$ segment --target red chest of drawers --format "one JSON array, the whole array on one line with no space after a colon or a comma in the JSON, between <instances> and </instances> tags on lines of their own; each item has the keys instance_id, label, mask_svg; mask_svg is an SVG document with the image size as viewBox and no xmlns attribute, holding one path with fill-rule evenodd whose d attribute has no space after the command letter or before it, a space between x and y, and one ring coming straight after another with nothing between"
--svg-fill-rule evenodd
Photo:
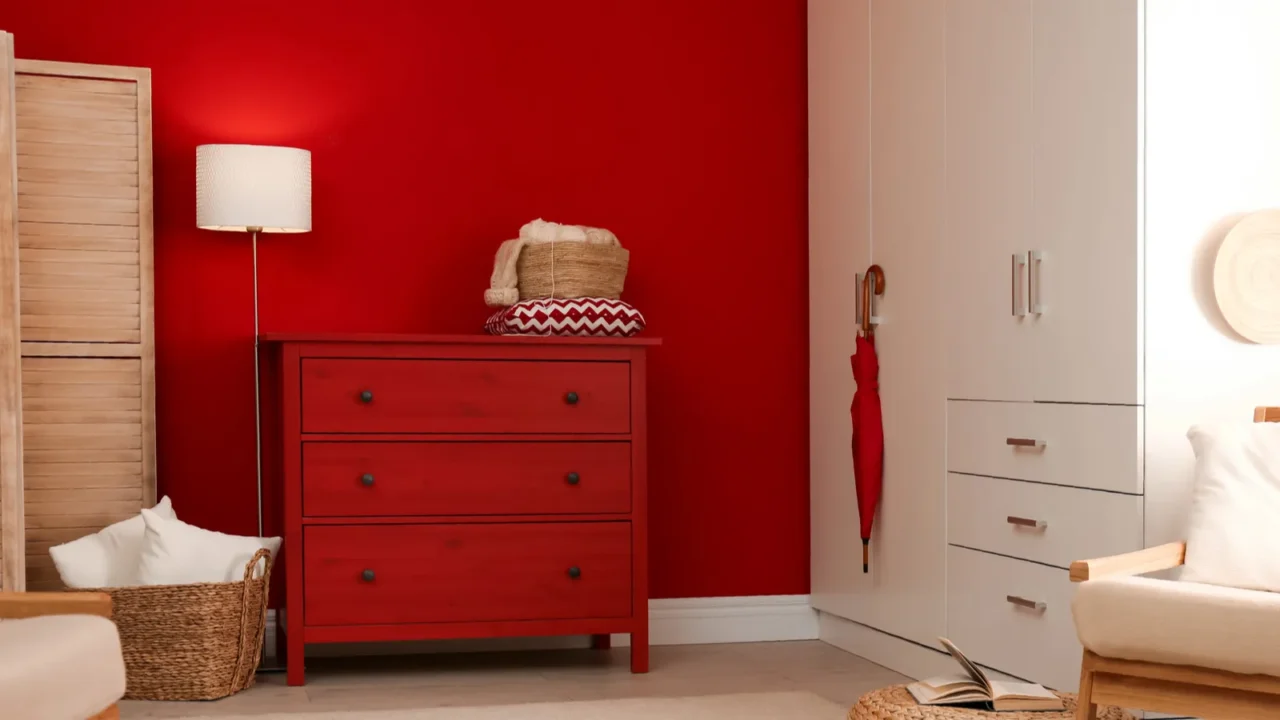
<instances>
[{"instance_id":1,"label":"red chest of drawers","mask_svg":"<svg viewBox=\"0 0 1280 720\"><path fill-rule=\"evenodd\" d=\"M282 642L290 685L303 685L305 644L548 635L589 635L606 647L610 633L630 633L632 672L648 671L645 349L653 341L596 339L338 335L265 335L262 340L264 499L283 531L284 616Z\"/></svg>"}]
</instances>

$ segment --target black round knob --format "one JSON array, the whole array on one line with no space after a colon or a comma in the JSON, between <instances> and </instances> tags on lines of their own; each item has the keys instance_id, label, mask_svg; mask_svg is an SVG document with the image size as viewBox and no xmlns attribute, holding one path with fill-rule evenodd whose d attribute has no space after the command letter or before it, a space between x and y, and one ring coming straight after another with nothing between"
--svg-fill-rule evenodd
<instances>
[{"instance_id":1,"label":"black round knob","mask_svg":"<svg viewBox=\"0 0 1280 720\"><path fill-rule=\"evenodd\" d=\"M367 473L362 475L360 479L361 482L364 486L369 487L374 485L375 479L373 475Z\"/></svg>"},{"instance_id":2,"label":"black round knob","mask_svg":"<svg viewBox=\"0 0 1280 720\"><path fill-rule=\"evenodd\" d=\"M366 569L361 572L361 577L364 582L373 582L375 578L375 572L371 569Z\"/></svg>"},{"instance_id":3,"label":"black round knob","mask_svg":"<svg viewBox=\"0 0 1280 720\"><path fill-rule=\"evenodd\" d=\"M576 579L580 578L581 574L580 568L576 566L573 566L568 569L568 576L572 579Z\"/></svg>"},{"instance_id":4,"label":"black round knob","mask_svg":"<svg viewBox=\"0 0 1280 720\"><path fill-rule=\"evenodd\" d=\"M571 405L575 405L579 402L579 397L577 393L572 391L565 394L565 399L566 403Z\"/></svg>"},{"instance_id":5,"label":"black round knob","mask_svg":"<svg viewBox=\"0 0 1280 720\"><path fill-rule=\"evenodd\" d=\"M360 401L367 404L373 402L373 392L370 390L364 390L360 392Z\"/></svg>"},{"instance_id":6,"label":"black round knob","mask_svg":"<svg viewBox=\"0 0 1280 720\"><path fill-rule=\"evenodd\" d=\"M578 485L580 480L580 475L576 472L569 472L566 476L566 482L570 485Z\"/></svg>"}]
</instances>

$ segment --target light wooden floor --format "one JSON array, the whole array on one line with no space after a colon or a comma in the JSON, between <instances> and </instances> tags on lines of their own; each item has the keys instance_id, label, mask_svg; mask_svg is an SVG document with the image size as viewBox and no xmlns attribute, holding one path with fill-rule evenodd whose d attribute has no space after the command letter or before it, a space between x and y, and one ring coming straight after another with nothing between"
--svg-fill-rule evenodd
<instances>
[{"instance_id":1,"label":"light wooden floor","mask_svg":"<svg viewBox=\"0 0 1280 720\"><path fill-rule=\"evenodd\" d=\"M628 651L624 648L605 651L569 650L308 660L308 684L301 688L287 688L282 674L261 674L257 686L231 698L209 703L173 703L123 702L122 718L179 718L188 716L247 715L284 712L426 708L444 706L474 706L655 696L690 696L752 692L805 690L848 706L867 690L906 681L901 675L817 641L794 642L653 647L649 675L632 675L628 669Z\"/></svg>"}]
</instances>

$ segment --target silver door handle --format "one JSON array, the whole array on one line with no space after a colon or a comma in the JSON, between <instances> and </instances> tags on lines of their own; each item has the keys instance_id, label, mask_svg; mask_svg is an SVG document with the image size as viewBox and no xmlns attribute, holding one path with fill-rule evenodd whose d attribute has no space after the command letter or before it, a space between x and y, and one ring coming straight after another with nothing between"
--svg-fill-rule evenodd
<instances>
[{"instance_id":1,"label":"silver door handle","mask_svg":"<svg viewBox=\"0 0 1280 720\"><path fill-rule=\"evenodd\" d=\"M1005 598L1007 602L1016 606L1036 611L1042 613L1047 610L1047 605L1043 602L1033 601L1017 596L1010 595Z\"/></svg>"},{"instance_id":2,"label":"silver door handle","mask_svg":"<svg viewBox=\"0 0 1280 720\"><path fill-rule=\"evenodd\" d=\"M1026 256L1021 253L1014 253L1012 257L1011 278L1011 314L1015 317L1022 317L1026 315L1026 305L1023 301L1022 286L1022 270L1026 267L1027 261Z\"/></svg>"},{"instance_id":3,"label":"silver door handle","mask_svg":"<svg viewBox=\"0 0 1280 720\"><path fill-rule=\"evenodd\" d=\"M1046 521L1023 518L1015 516L1007 516L1007 524L1023 527L1037 529L1046 529L1048 525Z\"/></svg>"},{"instance_id":4,"label":"silver door handle","mask_svg":"<svg viewBox=\"0 0 1280 720\"><path fill-rule=\"evenodd\" d=\"M1045 257L1045 252L1032 249L1029 253L1028 284L1028 292L1029 312L1033 314L1043 314L1047 308L1042 301L1042 284L1041 270Z\"/></svg>"},{"instance_id":5,"label":"silver door handle","mask_svg":"<svg viewBox=\"0 0 1280 720\"><path fill-rule=\"evenodd\" d=\"M1006 445L1015 447L1038 448L1043 448L1047 445L1045 441L1032 438L1020 438L1008 437L1006 440Z\"/></svg>"}]
</instances>

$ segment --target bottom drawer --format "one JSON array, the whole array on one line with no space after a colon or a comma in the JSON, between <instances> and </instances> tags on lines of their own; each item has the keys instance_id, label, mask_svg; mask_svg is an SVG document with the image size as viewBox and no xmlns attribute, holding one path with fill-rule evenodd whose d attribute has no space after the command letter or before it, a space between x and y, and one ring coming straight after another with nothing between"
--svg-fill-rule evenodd
<instances>
[{"instance_id":1,"label":"bottom drawer","mask_svg":"<svg viewBox=\"0 0 1280 720\"><path fill-rule=\"evenodd\" d=\"M311 526L304 533L304 623L312 626L608 618L631 616L631 524L626 522L530 524L526 523L376 526Z\"/></svg>"},{"instance_id":2,"label":"bottom drawer","mask_svg":"<svg viewBox=\"0 0 1280 720\"><path fill-rule=\"evenodd\" d=\"M948 547L948 637L972 660L1012 675L1061 690L1074 692L1078 688L1082 650L1076 637L1071 609L1074 592L1067 571L1028 562L955 547ZM1031 609L1011 602L1010 597L1043 604L1043 609Z\"/></svg>"}]
</instances>

